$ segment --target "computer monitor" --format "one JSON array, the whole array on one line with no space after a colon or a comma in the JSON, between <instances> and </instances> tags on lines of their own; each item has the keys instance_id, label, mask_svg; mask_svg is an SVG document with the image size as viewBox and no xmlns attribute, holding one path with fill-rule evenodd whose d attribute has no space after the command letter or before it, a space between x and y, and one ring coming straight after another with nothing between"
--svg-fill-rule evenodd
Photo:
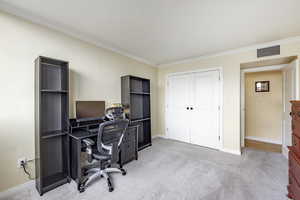
<instances>
[{"instance_id":1,"label":"computer monitor","mask_svg":"<svg viewBox=\"0 0 300 200\"><path fill-rule=\"evenodd\" d=\"M76 101L76 117L77 119L88 118L94 118L101 117L105 115L105 101Z\"/></svg>"}]
</instances>

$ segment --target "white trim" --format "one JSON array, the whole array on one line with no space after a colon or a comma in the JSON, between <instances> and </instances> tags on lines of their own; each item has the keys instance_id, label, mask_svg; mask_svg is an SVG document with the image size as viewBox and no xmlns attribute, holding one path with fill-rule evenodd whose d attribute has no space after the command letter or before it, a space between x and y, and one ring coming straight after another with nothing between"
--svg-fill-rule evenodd
<instances>
[{"instance_id":1,"label":"white trim","mask_svg":"<svg viewBox=\"0 0 300 200\"><path fill-rule=\"evenodd\" d=\"M250 72L260 72L267 71L280 70L284 71L285 68L289 66L289 64L281 64L283 65L278 65L268 66L258 67L245 69L241 69L240 72L240 114L240 134L241 134L240 139L241 141L240 140L241 147L244 147L245 145L245 103L245 73ZM281 129L283 135L283 131L281 127ZM284 90L284 86L283 84L283 88Z\"/></svg>"},{"instance_id":2,"label":"white trim","mask_svg":"<svg viewBox=\"0 0 300 200\"><path fill-rule=\"evenodd\" d=\"M296 59L295 62L296 62L295 75L295 92L294 97L295 100L299 100L299 59ZM286 84L286 73L287 69L291 68L293 66L291 65L290 64L295 61L293 61L290 63L284 68L283 69L283 109L282 109L284 114L286 112L285 107L286 102L285 100L285 96L286 90L285 92ZM282 139L283 143L282 148L282 153L287 159L288 157L288 151L289 151L286 145L287 142L284 140L286 140L285 133L286 135L284 124L284 116L282 119ZM292 133L287 133L290 134Z\"/></svg>"},{"instance_id":3,"label":"white trim","mask_svg":"<svg viewBox=\"0 0 300 200\"><path fill-rule=\"evenodd\" d=\"M243 72L259 72L268 71L281 70L287 66L289 64L283 64L279 65L275 65L269 66L258 67L252 68L242 69Z\"/></svg>"},{"instance_id":4,"label":"white trim","mask_svg":"<svg viewBox=\"0 0 300 200\"><path fill-rule=\"evenodd\" d=\"M281 131L282 145L282 153L287 159L288 155L287 152L289 151L286 151L287 149L284 144L286 143L285 140L285 129L284 124L285 118L284 113L286 112L285 107L286 99L285 101L286 89L285 91L286 83L286 71L287 70L283 69L283 75L282 73L283 77L283 80L282 78L283 83L282 88L282 114L281 129L282 133Z\"/></svg>"},{"instance_id":5,"label":"white trim","mask_svg":"<svg viewBox=\"0 0 300 200\"><path fill-rule=\"evenodd\" d=\"M277 140L266 138L251 136L246 136L245 139L253 140L261 142L269 143L273 144L277 144L282 145L282 141L278 140Z\"/></svg>"},{"instance_id":6,"label":"white trim","mask_svg":"<svg viewBox=\"0 0 300 200\"><path fill-rule=\"evenodd\" d=\"M223 149L223 67L213 67L211 68L199 69L190 71L178 72L166 74L165 79L165 118L164 116L165 124L165 138L169 138L167 128L167 115L168 95L169 91L168 84L169 77L179 75L187 74L191 73L204 72L215 71L219 71L220 81L219 89L220 89L219 103L220 107L219 118L219 134L220 138L219 145L219 150Z\"/></svg>"},{"instance_id":7,"label":"white trim","mask_svg":"<svg viewBox=\"0 0 300 200\"><path fill-rule=\"evenodd\" d=\"M31 187L36 188L34 187L35 185L35 181L33 180L29 180L31 181L28 181L22 184L17 185L8 189L4 191L0 192L0 199L7 199L14 195L20 191L28 188ZM34 190L36 191L35 188Z\"/></svg>"},{"instance_id":8,"label":"white trim","mask_svg":"<svg viewBox=\"0 0 300 200\"><path fill-rule=\"evenodd\" d=\"M156 135L152 136L152 139L161 138L162 138L166 139L166 136L164 135Z\"/></svg>"},{"instance_id":9,"label":"white trim","mask_svg":"<svg viewBox=\"0 0 300 200\"><path fill-rule=\"evenodd\" d=\"M283 145L282 146L282 153L284 156L284 157L288 159L288 153L289 151L287 147Z\"/></svg>"},{"instance_id":10,"label":"white trim","mask_svg":"<svg viewBox=\"0 0 300 200\"><path fill-rule=\"evenodd\" d=\"M242 148L245 147L245 72L242 70L241 69L240 76L240 109L240 141L240 145Z\"/></svg>"},{"instance_id":11,"label":"white trim","mask_svg":"<svg viewBox=\"0 0 300 200\"><path fill-rule=\"evenodd\" d=\"M188 63L189 63L205 59L221 56L228 55L230 55L245 52L255 50L261 48L278 45L288 44L296 42L300 42L300 36L295 36L297 37L291 37L280 40L276 40L274 41L257 44L231 50L229 50L213 54L209 54L191 58L183 59L177 61L165 63L157 64L157 67L167 67L173 65Z\"/></svg>"},{"instance_id":12,"label":"white trim","mask_svg":"<svg viewBox=\"0 0 300 200\"><path fill-rule=\"evenodd\" d=\"M299 98L299 79L300 81L299 73L300 69L299 71L299 59L296 59L295 63L296 61L296 79L295 77L296 81L295 79L296 83L295 88L296 91L295 96L296 100L299 100L300 96Z\"/></svg>"},{"instance_id":13,"label":"white trim","mask_svg":"<svg viewBox=\"0 0 300 200\"><path fill-rule=\"evenodd\" d=\"M241 156L241 154L242 156L241 151L237 150L234 150L223 148L221 149L220 150L220 151L224 151L223 152L232 154Z\"/></svg>"},{"instance_id":14,"label":"white trim","mask_svg":"<svg viewBox=\"0 0 300 200\"><path fill-rule=\"evenodd\" d=\"M83 41L94 45L101 48L111 51L118 54L132 59L152 66L156 67L155 63L139 56L134 55L126 51L112 45L106 44L98 39L95 39L94 37L86 35L74 30L71 30L59 24L55 24L44 18L40 16L36 16L23 10L19 9L4 2L0 2L0 9L6 12L22 18L27 20L33 23L47 27L53 30L55 30Z\"/></svg>"}]
</instances>

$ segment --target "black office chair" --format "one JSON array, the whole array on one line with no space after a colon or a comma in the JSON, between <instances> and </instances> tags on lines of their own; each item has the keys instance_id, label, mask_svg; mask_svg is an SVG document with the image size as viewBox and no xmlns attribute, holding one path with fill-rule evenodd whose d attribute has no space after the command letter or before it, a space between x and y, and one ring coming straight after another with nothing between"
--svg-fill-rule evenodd
<instances>
[{"instance_id":1,"label":"black office chair","mask_svg":"<svg viewBox=\"0 0 300 200\"><path fill-rule=\"evenodd\" d=\"M99 129L97 141L97 148L93 150L92 146L94 145L94 141L90 139L84 139L83 141L87 147L87 151L90 156L87 161L91 162L95 158L99 163L97 163L97 167L89 169L85 172L85 179L79 184L78 189L81 193L84 191L88 183L96 177L98 176L106 178L109 189L109 192L112 192L114 188L113 188L111 180L108 173L117 172L122 173L122 175L126 175L126 171L118 164L120 148L124 135L130 121L126 119L115 119L117 120L107 121L100 124Z\"/></svg>"},{"instance_id":2,"label":"black office chair","mask_svg":"<svg viewBox=\"0 0 300 200\"><path fill-rule=\"evenodd\" d=\"M125 119L124 108L121 106L117 106L115 107L111 107L106 109L106 119L109 120L124 119Z\"/></svg>"}]
</instances>

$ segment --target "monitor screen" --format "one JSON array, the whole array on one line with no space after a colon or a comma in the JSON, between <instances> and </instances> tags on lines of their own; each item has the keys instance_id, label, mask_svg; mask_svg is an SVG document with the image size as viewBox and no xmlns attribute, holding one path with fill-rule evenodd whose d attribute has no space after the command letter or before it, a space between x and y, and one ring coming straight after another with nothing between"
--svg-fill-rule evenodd
<instances>
[{"instance_id":1,"label":"monitor screen","mask_svg":"<svg viewBox=\"0 0 300 200\"><path fill-rule=\"evenodd\" d=\"M105 101L76 101L76 117L77 119L84 118L88 118L101 117L105 115Z\"/></svg>"}]
</instances>

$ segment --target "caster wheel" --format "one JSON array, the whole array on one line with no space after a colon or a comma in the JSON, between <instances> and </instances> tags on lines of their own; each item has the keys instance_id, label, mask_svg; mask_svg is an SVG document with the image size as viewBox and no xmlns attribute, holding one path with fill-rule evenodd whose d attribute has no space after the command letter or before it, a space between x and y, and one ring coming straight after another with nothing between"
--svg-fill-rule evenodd
<instances>
[{"instance_id":1,"label":"caster wheel","mask_svg":"<svg viewBox=\"0 0 300 200\"><path fill-rule=\"evenodd\" d=\"M122 174L124 177L127 173L124 169L121 169Z\"/></svg>"},{"instance_id":2,"label":"caster wheel","mask_svg":"<svg viewBox=\"0 0 300 200\"><path fill-rule=\"evenodd\" d=\"M78 191L81 193L83 193L85 191L85 187L83 185L79 185L78 187Z\"/></svg>"},{"instance_id":3,"label":"caster wheel","mask_svg":"<svg viewBox=\"0 0 300 200\"><path fill-rule=\"evenodd\" d=\"M110 180L111 179L107 179L108 189L109 187L109 192L112 192L114 189Z\"/></svg>"},{"instance_id":4,"label":"caster wheel","mask_svg":"<svg viewBox=\"0 0 300 200\"><path fill-rule=\"evenodd\" d=\"M80 188L79 192L82 193L85 191L85 188Z\"/></svg>"}]
</instances>

